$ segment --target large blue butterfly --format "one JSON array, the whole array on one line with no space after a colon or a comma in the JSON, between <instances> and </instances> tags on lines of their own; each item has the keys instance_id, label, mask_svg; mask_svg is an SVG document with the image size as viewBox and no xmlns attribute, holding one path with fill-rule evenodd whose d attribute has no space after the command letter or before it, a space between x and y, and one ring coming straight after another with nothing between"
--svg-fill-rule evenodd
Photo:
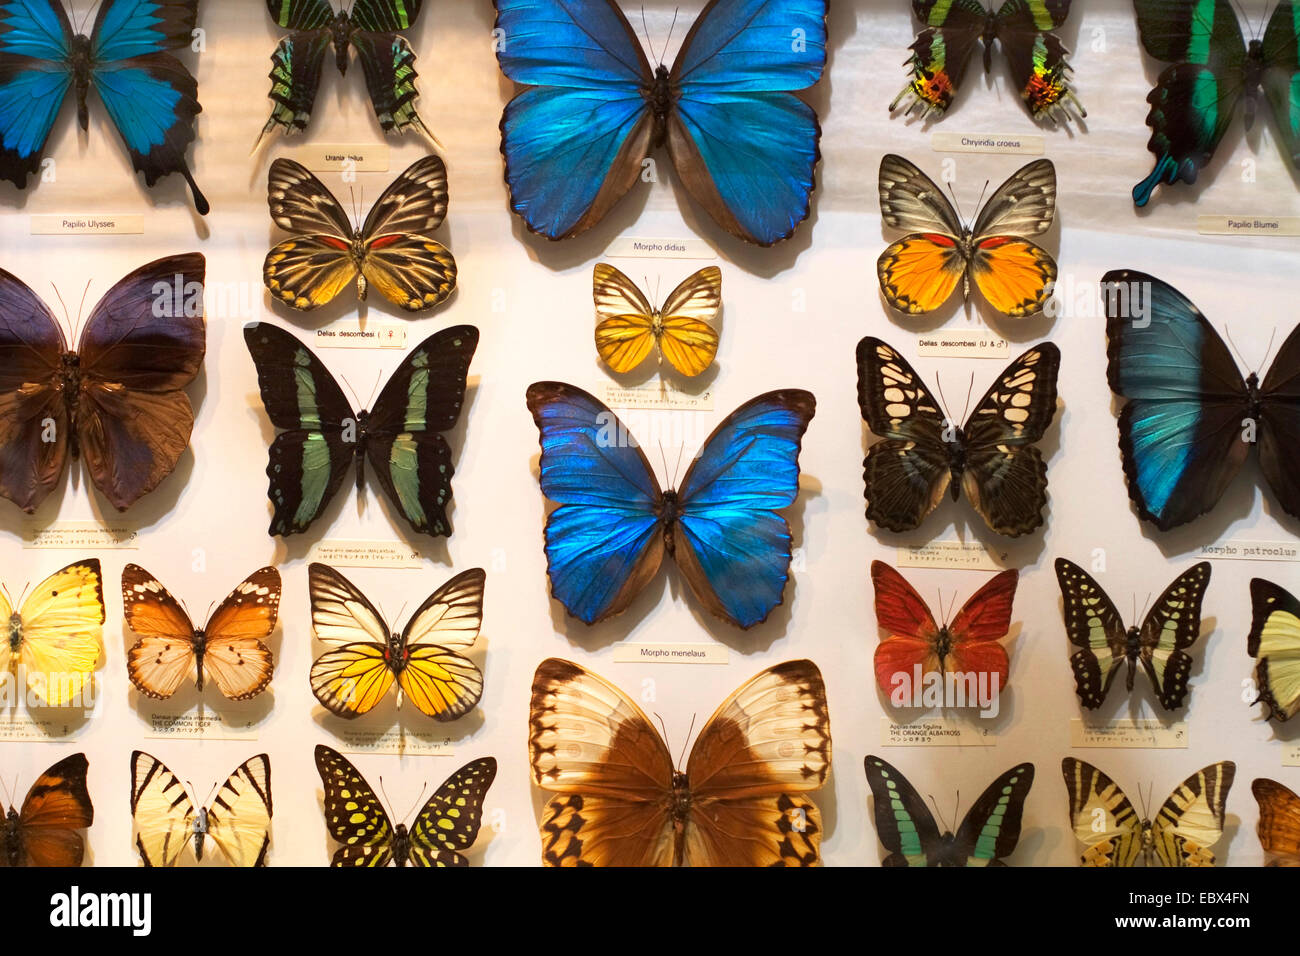
<instances>
[{"instance_id":1,"label":"large blue butterfly","mask_svg":"<svg viewBox=\"0 0 1300 956\"><path fill-rule=\"evenodd\" d=\"M1201 312L1174 287L1142 272L1118 270L1103 276L1109 343L1109 381L1113 391L1128 399L1119 418L1120 443L1130 496L1142 518L1165 530L1181 525L1212 509L1240 469L1256 444L1262 472L1285 512L1300 519L1300 472L1295 465L1295 449L1300 446L1300 325L1288 336L1262 383L1255 372L1243 379L1227 346Z\"/></svg>"},{"instance_id":2,"label":"large blue butterfly","mask_svg":"<svg viewBox=\"0 0 1300 956\"><path fill-rule=\"evenodd\" d=\"M194 181L184 155L195 137L194 118L200 111L196 80L169 51L190 45L196 21L198 0L103 0L90 35L75 33L61 0L0 0L0 177L24 189L29 175L38 169L48 135L70 89L76 98L81 130L89 128L88 94L94 88L126 145L135 168L151 187L163 176L179 172L189 184L197 211L206 215L210 206Z\"/></svg>"},{"instance_id":3,"label":"large blue butterfly","mask_svg":"<svg viewBox=\"0 0 1300 956\"><path fill-rule=\"evenodd\" d=\"M789 91L805 89L820 80L826 62L826 0L712 0L696 20L671 70L661 64L653 71L629 23L614 0L497 0L498 58L505 76L528 87L508 104L502 120L502 146L512 207L533 231L552 239L570 238L597 223L638 180L650 151L665 143L685 187L722 227L744 240L766 246L789 237L808 214L819 150L820 127L814 110Z\"/></svg>"},{"instance_id":4,"label":"large blue butterfly","mask_svg":"<svg viewBox=\"0 0 1300 956\"><path fill-rule=\"evenodd\" d=\"M644 454L621 421L599 400L572 385L543 381L529 387L526 401L540 432L542 492L559 505L546 520L545 543L552 592L570 614L590 624L623 611L656 574L665 552L674 558L694 595L708 610L745 629L762 622L782 600L791 558L790 528L778 510L790 506L797 497L801 438L816 410L813 394L795 389L768 392L745 403L720 424L704 444L678 490L662 491Z\"/></svg>"}]
</instances>

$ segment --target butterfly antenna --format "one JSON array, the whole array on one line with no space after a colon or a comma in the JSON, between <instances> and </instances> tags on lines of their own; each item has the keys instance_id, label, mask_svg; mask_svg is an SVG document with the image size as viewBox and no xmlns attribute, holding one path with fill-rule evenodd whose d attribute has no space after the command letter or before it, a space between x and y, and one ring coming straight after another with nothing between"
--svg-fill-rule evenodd
<instances>
[{"instance_id":1,"label":"butterfly antenna","mask_svg":"<svg viewBox=\"0 0 1300 956\"><path fill-rule=\"evenodd\" d=\"M693 713L692 717L677 764L677 767L681 768L686 756L686 750L690 741L697 715Z\"/></svg>"},{"instance_id":2,"label":"butterfly antenna","mask_svg":"<svg viewBox=\"0 0 1300 956\"><path fill-rule=\"evenodd\" d=\"M680 8L676 7L674 11L673 21L672 19L665 44L665 54L670 43L680 12Z\"/></svg>"},{"instance_id":3,"label":"butterfly antenna","mask_svg":"<svg viewBox=\"0 0 1300 956\"><path fill-rule=\"evenodd\" d=\"M417 807L421 805L424 794L427 790L429 785L427 781L422 785L422 788L415 802L403 817L400 818L403 822L412 817Z\"/></svg>"},{"instance_id":4,"label":"butterfly antenna","mask_svg":"<svg viewBox=\"0 0 1300 956\"><path fill-rule=\"evenodd\" d=\"M943 830L950 832L951 831L943 817L941 811L933 794L928 795L935 812L935 816L939 818L939 823Z\"/></svg>"},{"instance_id":5,"label":"butterfly antenna","mask_svg":"<svg viewBox=\"0 0 1300 956\"><path fill-rule=\"evenodd\" d=\"M952 183L947 183L949 193L951 197L959 219L964 226L967 223L962 210L960 200Z\"/></svg>"},{"instance_id":6,"label":"butterfly antenna","mask_svg":"<svg viewBox=\"0 0 1300 956\"><path fill-rule=\"evenodd\" d=\"M1229 327L1226 324L1224 328L1225 335L1233 351L1236 355L1242 367L1246 369L1250 367L1240 350L1237 347L1231 336Z\"/></svg>"},{"instance_id":7,"label":"butterfly antenna","mask_svg":"<svg viewBox=\"0 0 1300 956\"><path fill-rule=\"evenodd\" d=\"M652 38L648 26L644 4L641 5L641 17L643 24L643 31L645 34L646 43L651 55L652 62L662 62L660 58L655 55Z\"/></svg>"},{"instance_id":8,"label":"butterfly antenna","mask_svg":"<svg viewBox=\"0 0 1300 956\"><path fill-rule=\"evenodd\" d=\"M684 446L679 446L679 454L674 466L673 475L671 486L675 488L677 484L677 480L680 473L680 466L682 457L684 453Z\"/></svg>"},{"instance_id":9,"label":"butterfly antenna","mask_svg":"<svg viewBox=\"0 0 1300 956\"><path fill-rule=\"evenodd\" d=\"M960 819L958 815L960 807L960 790L958 790L956 795L954 807L953 826L953 831L954 833Z\"/></svg>"},{"instance_id":10,"label":"butterfly antenna","mask_svg":"<svg viewBox=\"0 0 1300 956\"><path fill-rule=\"evenodd\" d=\"M968 388L968 393L963 412L962 419L964 423L968 414L971 398L973 394L974 377L974 373L972 370L970 382Z\"/></svg>"},{"instance_id":11,"label":"butterfly antenna","mask_svg":"<svg viewBox=\"0 0 1300 956\"><path fill-rule=\"evenodd\" d=\"M663 739L666 745L669 737L664 720L656 711L654 715L659 722Z\"/></svg>"},{"instance_id":12,"label":"butterfly antenna","mask_svg":"<svg viewBox=\"0 0 1300 956\"><path fill-rule=\"evenodd\" d=\"M1263 359L1261 360L1259 369L1256 371L1262 371L1264 367L1266 367L1275 340L1277 329L1275 325L1270 336Z\"/></svg>"},{"instance_id":13,"label":"butterfly antenna","mask_svg":"<svg viewBox=\"0 0 1300 956\"><path fill-rule=\"evenodd\" d=\"M955 424L952 420L949 410L949 407L942 389L942 376L940 374L936 376L936 389L939 394L940 401L943 406L943 410L948 424Z\"/></svg>"}]
</instances>

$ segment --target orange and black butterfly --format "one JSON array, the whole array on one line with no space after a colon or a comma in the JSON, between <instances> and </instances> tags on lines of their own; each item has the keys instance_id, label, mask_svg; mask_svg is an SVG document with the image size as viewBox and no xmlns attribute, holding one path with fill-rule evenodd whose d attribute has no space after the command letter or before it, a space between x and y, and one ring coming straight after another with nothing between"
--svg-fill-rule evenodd
<instances>
[{"instance_id":1,"label":"orange and black butterfly","mask_svg":"<svg viewBox=\"0 0 1300 956\"><path fill-rule=\"evenodd\" d=\"M1262 847L1270 858L1267 865L1293 867L1300 866L1300 796L1279 782L1268 778L1257 778L1252 783L1252 792L1259 805L1259 816L1257 832Z\"/></svg>"},{"instance_id":2,"label":"orange and black butterfly","mask_svg":"<svg viewBox=\"0 0 1300 956\"><path fill-rule=\"evenodd\" d=\"M1051 254L1026 237L1044 234L1053 224L1057 189L1055 169L1051 160L1043 159L1025 165L1001 185L979 211L972 226L964 223L939 186L907 159L890 153L883 158L878 176L882 218L889 227L910 233L887 248L878 261L878 276L882 293L893 308L911 315L926 314L941 308L961 282L964 298L969 299L972 283L992 307L1008 317L1025 317L1042 312L1052 292L1059 271Z\"/></svg>"},{"instance_id":3,"label":"orange and black butterfly","mask_svg":"<svg viewBox=\"0 0 1300 956\"><path fill-rule=\"evenodd\" d=\"M831 768L831 740L824 684L818 667L809 660L789 661L763 670L728 697L704 726L693 746L684 772L676 770L667 744L638 705L614 685L574 663L553 658L539 664L533 681L529 729L529 748L534 783L556 794L544 808L540 826L545 866L810 866L818 863L822 826L819 809L807 794L822 787Z\"/></svg>"},{"instance_id":4,"label":"orange and black butterfly","mask_svg":"<svg viewBox=\"0 0 1300 956\"><path fill-rule=\"evenodd\" d=\"M0 826L0 866L17 867L80 867L83 861L85 846L81 831L93 824L94 812L86 785L88 762L84 753L77 753L57 762L38 778L29 791L20 811L10 807Z\"/></svg>"},{"instance_id":5,"label":"orange and black butterfly","mask_svg":"<svg viewBox=\"0 0 1300 956\"><path fill-rule=\"evenodd\" d=\"M273 654L264 641L275 631L281 594L281 578L276 568L260 568L237 586L219 606L202 629L196 628L182 606L152 574L136 564L127 564L122 575L123 606L128 627L140 638L128 652L128 677L141 693L160 700L172 697L188 675L201 692L209 675L225 698L243 700L257 696L268 686L273 672Z\"/></svg>"}]
</instances>

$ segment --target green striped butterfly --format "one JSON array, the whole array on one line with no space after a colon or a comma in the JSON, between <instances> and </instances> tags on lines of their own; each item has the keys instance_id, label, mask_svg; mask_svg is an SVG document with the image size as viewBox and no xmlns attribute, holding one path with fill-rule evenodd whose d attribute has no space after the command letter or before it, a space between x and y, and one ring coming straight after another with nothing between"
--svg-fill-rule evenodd
<instances>
[{"instance_id":1,"label":"green striped butterfly","mask_svg":"<svg viewBox=\"0 0 1300 956\"><path fill-rule=\"evenodd\" d=\"M1250 582L1253 615L1251 630L1248 637L1248 653L1257 660L1256 675L1259 697L1255 702L1265 704L1268 718L1283 722L1300 713L1300 602L1293 594L1267 580L1256 578Z\"/></svg>"},{"instance_id":2,"label":"green striped butterfly","mask_svg":"<svg viewBox=\"0 0 1300 956\"><path fill-rule=\"evenodd\" d=\"M457 423L464 400L468 370L478 342L478 329L460 325L434 334L410 351L380 393L372 411L353 412L334 377L307 347L293 336L268 323L254 323L244 328L245 341L257 368L262 399L272 424L283 430L272 442L267 470L273 516L269 534L287 536L307 530L333 497L351 466L355 465L358 490L363 490L367 459L387 497L416 532L446 537L452 532L446 510L451 498L451 450L442 434Z\"/></svg>"},{"instance_id":3,"label":"green striped butterfly","mask_svg":"<svg viewBox=\"0 0 1300 956\"><path fill-rule=\"evenodd\" d=\"M915 789L897 769L878 757L868 755L865 759L866 777L873 793L876 828L881 843L891 852L883 862L883 866L942 867L1004 866L1003 859L1013 853L1019 840L1024 804L1034 779L1034 766L1029 763L1018 765L999 776L981 795L968 812L956 832L941 832L934 818Z\"/></svg>"}]
</instances>

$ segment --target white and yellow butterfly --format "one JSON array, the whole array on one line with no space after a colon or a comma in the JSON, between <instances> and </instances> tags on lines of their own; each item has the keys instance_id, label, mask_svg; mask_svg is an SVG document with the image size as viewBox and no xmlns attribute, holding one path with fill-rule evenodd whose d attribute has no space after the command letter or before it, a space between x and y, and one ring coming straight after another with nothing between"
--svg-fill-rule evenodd
<instances>
[{"instance_id":1,"label":"white and yellow butterfly","mask_svg":"<svg viewBox=\"0 0 1300 956\"><path fill-rule=\"evenodd\" d=\"M178 778L157 758L136 750L131 756L131 807L137 833L136 847L145 866L174 866L189 846L197 863L203 860L205 839L210 837L231 866L264 866L271 838L272 801L270 760L265 753L256 755L239 766L221 786L209 806L196 806Z\"/></svg>"},{"instance_id":2,"label":"white and yellow butterfly","mask_svg":"<svg viewBox=\"0 0 1300 956\"><path fill-rule=\"evenodd\" d=\"M1252 603L1252 627L1248 637L1248 652L1256 661L1256 679L1259 695L1257 702L1266 706L1266 717L1283 722L1300 713L1300 602L1290 592L1267 580L1256 578L1250 584Z\"/></svg>"},{"instance_id":3,"label":"white and yellow butterfly","mask_svg":"<svg viewBox=\"0 0 1300 956\"><path fill-rule=\"evenodd\" d=\"M78 698L91 677L98 661L105 614L100 563L97 558L70 564L51 575L35 587L17 611L5 592L0 588L0 618L6 630L0 643L0 671L17 672L21 663L28 689L50 705L63 707Z\"/></svg>"},{"instance_id":4,"label":"white and yellow butterfly","mask_svg":"<svg viewBox=\"0 0 1300 956\"><path fill-rule=\"evenodd\" d=\"M1228 761L1212 764L1196 772L1177 787L1160 808L1153 821L1142 818L1119 786L1103 772L1083 761L1065 757L1061 766L1070 799L1071 821L1077 840L1085 846L1080 863L1088 867L1133 867L1140 857L1147 867L1159 863L1168 867L1214 867L1216 858L1210 849L1223 835L1226 800L1235 775L1235 763Z\"/></svg>"},{"instance_id":5,"label":"white and yellow butterfly","mask_svg":"<svg viewBox=\"0 0 1300 956\"><path fill-rule=\"evenodd\" d=\"M711 324L717 316L721 299L721 270L714 266L699 270L677 286L660 308L654 308L634 282L614 266L603 263L594 266L593 293L598 322L595 331L596 346L602 360L617 373L627 373L639 366L656 346L671 366L684 376L697 377L712 364L718 350L719 334Z\"/></svg>"}]
</instances>

